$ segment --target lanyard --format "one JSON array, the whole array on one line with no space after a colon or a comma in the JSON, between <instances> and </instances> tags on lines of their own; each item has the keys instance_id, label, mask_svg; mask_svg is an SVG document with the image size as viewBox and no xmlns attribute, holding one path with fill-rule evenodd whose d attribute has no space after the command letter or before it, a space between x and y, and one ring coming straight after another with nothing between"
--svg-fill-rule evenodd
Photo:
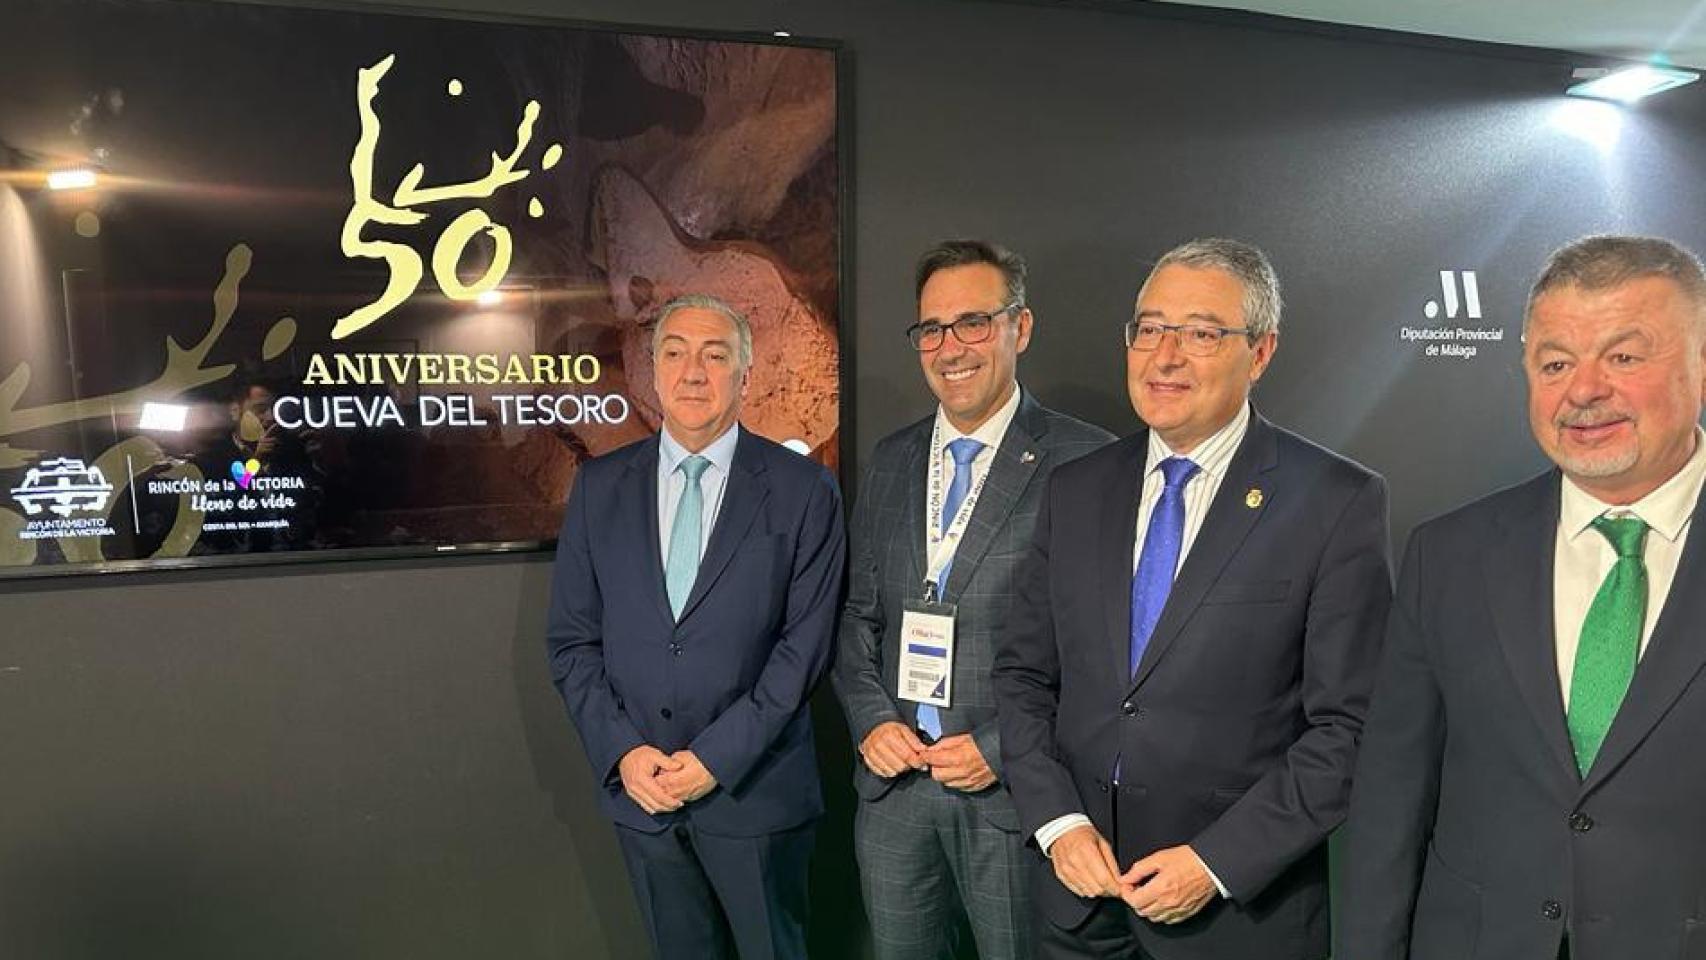
<instances>
[{"instance_id":1,"label":"lanyard","mask_svg":"<svg viewBox=\"0 0 1706 960\"><path fill-rule=\"evenodd\" d=\"M945 586L940 579L943 572L951 563L985 483L992 471L987 469L973 485L946 529L942 529L941 523L945 492L943 447L940 443L940 419L932 429L928 489L927 583L935 584L934 595L939 598Z\"/></svg>"}]
</instances>

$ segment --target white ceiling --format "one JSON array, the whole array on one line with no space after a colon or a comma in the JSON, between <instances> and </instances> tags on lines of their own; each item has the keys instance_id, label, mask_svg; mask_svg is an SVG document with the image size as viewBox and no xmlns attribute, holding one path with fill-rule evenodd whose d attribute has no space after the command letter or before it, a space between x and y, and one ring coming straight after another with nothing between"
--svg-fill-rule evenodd
<instances>
[{"instance_id":1,"label":"white ceiling","mask_svg":"<svg viewBox=\"0 0 1706 960\"><path fill-rule=\"evenodd\" d=\"M1667 54L1677 65L1706 69L1706 0L1163 0L1187 5L1244 10L1281 16L1466 39L1558 49L1588 54L1643 60L1655 54Z\"/></svg>"}]
</instances>

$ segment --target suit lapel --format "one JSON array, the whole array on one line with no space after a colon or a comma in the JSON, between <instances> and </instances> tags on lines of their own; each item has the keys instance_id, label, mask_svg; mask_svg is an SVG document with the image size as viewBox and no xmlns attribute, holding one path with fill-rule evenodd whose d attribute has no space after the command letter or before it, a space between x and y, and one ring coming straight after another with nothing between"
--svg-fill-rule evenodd
<instances>
[{"instance_id":1,"label":"suit lapel","mask_svg":"<svg viewBox=\"0 0 1706 960\"><path fill-rule=\"evenodd\" d=\"M1039 445L1042 433L1046 432L1034 400L1022 392L1020 406L998 445L985 482L954 557L945 596L956 597L960 596L1042 462L1044 454Z\"/></svg>"},{"instance_id":2,"label":"suit lapel","mask_svg":"<svg viewBox=\"0 0 1706 960\"><path fill-rule=\"evenodd\" d=\"M1144 430L1118 442L1120 453L1113 464L1114 477L1103 487L1108 490L1111 515L1101 528L1095 561L1102 580L1100 593L1104 604L1104 616L1109 644L1111 676L1116 678L1129 676L1131 606L1130 602L1136 525L1143 486L1148 444L1148 431Z\"/></svg>"},{"instance_id":3,"label":"suit lapel","mask_svg":"<svg viewBox=\"0 0 1706 960\"><path fill-rule=\"evenodd\" d=\"M1502 535L1486 555L1484 577L1498 639L1512 676L1550 754L1576 779L1576 765L1565 722L1564 705L1558 677L1554 625L1553 592L1556 529L1559 510L1559 475L1554 471L1539 479L1526 509L1511 513L1503 523Z\"/></svg>"},{"instance_id":4,"label":"suit lapel","mask_svg":"<svg viewBox=\"0 0 1706 960\"><path fill-rule=\"evenodd\" d=\"M1247 431L1207 512L1202 525L1178 573L1130 687L1135 690L1151 675L1156 667L1256 523L1268 503L1284 492L1274 489L1273 478L1261 478L1277 465L1277 437L1265 420L1252 412ZM1262 488L1263 500L1255 509L1245 504L1249 489Z\"/></svg>"},{"instance_id":5,"label":"suit lapel","mask_svg":"<svg viewBox=\"0 0 1706 960\"><path fill-rule=\"evenodd\" d=\"M908 546L908 555L912 564L906 592L910 596L917 592L920 596L926 568L925 500L927 496L926 472L929 468L929 449L934 419L926 419L909 440L901 468L900 487L902 494L902 529L898 532Z\"/></svg>"},{"instance_id":6,"label":"suit lapel","mask_svg":"<svg viewBox=\"0 0 1706 960\"><path fill-rule=\"evenodd\" d=\"M1633 752L1706 665L1706 642L1699 626L1706 621L1706 572L1705 540L1706 511L1697 500L1687 540L1668 596L1626 695L1583 785L1584 793L1605 780Z\"/></svg>"},{"instance_id":7,"label":"suit lapel","mask_svg":"<svg viewBox=\"0 0 1706 960\"><path fill-rule=\"evenodd\" d=\"M626 490L635 492L622 509L630 514L631 529L645 530L645 537L641 544L641 565L644 582L653 586L651 592L657 601L657 610L667 622L674 624L674 616L669 606L667 585L661 552L658 510L659 497L658 480L660 449L659 437L655 434L647 443L650 448L630 461L629 469L638 474L633 483L623 485Z\"/></svg>"},{"instance_id":8,"label":"suit lapel","mask_svg":"<svg viewBox=\"0 0 1706 960\"><path fill-rule=\"evenodd\" d=\"M742 429L739 435L727 483L706 551L701 561L692 591L683 607L681 619L685 620L709 591L727 566L768 497L769 491L763 463L753 435Z\"/></svg>"}]
</instances>

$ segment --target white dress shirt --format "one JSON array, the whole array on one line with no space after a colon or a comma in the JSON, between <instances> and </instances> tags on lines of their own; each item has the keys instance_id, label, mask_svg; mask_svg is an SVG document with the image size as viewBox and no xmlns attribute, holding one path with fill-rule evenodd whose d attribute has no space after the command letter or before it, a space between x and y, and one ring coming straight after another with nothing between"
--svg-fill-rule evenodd
<instances>
[{"instance_id":1,"label":"white dress shirt","mask_svg":"<svg viewBox=\"0 0 1706 960\"><path fill-rule=\"evenodd\" d=\"M702 558L714 528L723 498L738 438L739 427L737 422L698 453L711 462L700 478L702 498L700 557ZM667 571L670 538L675 514L686 483L685 475L678 469L680 462L692 454L670 436L666 427L660 433L658 484L659 549L663 564Z\"/></svg>"},{"instance_id":2,"label":"white dress shirt","mask_svg":"<svg viewBox=\"0 0 1706 960\"><path fill-rule=\"evenodd\" d=\"M1165 478L1159 467L1162 461L1175 456L1186 456L1200 468L1187 481L1183 495L1185 510L1183 536L1177 564L1182 566L1203 524L1209 506L1218 492L1231 461L1247 432L1251 417L1251 408L1246 402L1232 420L1192 450L1185 454L1172 450L1155 430L1149 432L1144 478L1138 511L1132 565L1133 577L1140 559L1150 519L1165 487ZM1054 842L1067 832L1077 827L1092 824L1084 813L1072 813L1056 818L1038 829L1035 836L1039 848L1048 855ZM1222 897L1227 895L1225 887L1205 862L1204 867Z\"/></svg>"},{"instance_id":3,"label":"white dress shirt","mask_svg":"<svg viewBox=\"0 0 1706 960\"><path fill-rule=\"evenodd\" d=\"M1554 626L1558 676L1565 705L1568 701L1582 626L1602 582L1616 561L1616 552L1608 540L1591 526L1599 516L1638 517L1650 527L1642 551L1649 589L1638 655L1644 654L1654 626L1668 596L1690 528L1692 516L1706 477L1706 434L1697 425L1695 451L1680 471L1651 493L1628 506L1613 506L1599 501L1567 477L1562 480L1559 523L1556 536L1554 582Z\"/></svg>"}]
</instances>

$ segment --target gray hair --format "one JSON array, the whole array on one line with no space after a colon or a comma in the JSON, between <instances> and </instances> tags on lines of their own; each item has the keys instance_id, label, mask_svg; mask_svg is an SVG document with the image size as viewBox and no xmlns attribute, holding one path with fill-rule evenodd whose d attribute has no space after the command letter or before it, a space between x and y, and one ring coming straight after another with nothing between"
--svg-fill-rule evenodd
<instances>
[{"instance_id":1,"label":"gray hair","mask_svg":"<svg viewBox=\"0 0 1706 960\"><path fill-rule=\"evenodd\" d=\"M1706 326L1706 273L1698 257L1678 244L1662 238L1626 235L1595 235L1579 239L1553 252L1531 290L1524 309L1524 329L1526 333L1535 303L1544 294L1567 287L1590 291L1605 291L1642 278L1661 277L1675 282L1695 308L1697 330Z\"/></svg>"},{"instance_id":2,"label":"gray hair","mask_svg":"<svg viewBox=\"0 0 1706 960\"><path fill-rule=\"evenodd\" d=\"M753 347L750 323L745 316L721 299L708 294L683 294L672 299L661 307L654 322L651 347L654 358L663 338L665 322L673 313L685 309L700 309L715 312L725 317L734 325L737 334L736 357L739 369L744 371L750 368L753 357Z\"/></svg>"},{"instance_id":3,"label":"gray hair","mask_svg":"<svg viewBox=\"0 0 1706 960\"><path fill-rule=\"evenodd\" d=\"M920 297L927 282L936 272L950 268L981 264L993 267L1002 274L1006 289L1006 301L1022 308L1026 306L1027 264L1022 256L996 243L972 238L942 239L923 254L917 263L915 278L915 298Z\"/></svg>"},{"instance_id":4,"label":"gray hair","mask_svg":"<svg viewBox=\"0 0 1706 960\"><path fill-rule=\"evenodd\" d=\"M1140 301L1150 282L1163 267L1176 265L1199 269L1215 269L1230 275L1239 282L1243 290L1242 308L1251 343L1268 334L1277 332L1283 304L1277 275L1268 258L1258 247L1239 241L1223 238L1198 238L1174 247L1158 260L1139 292Z\"/></svg>"}]
</instances>

